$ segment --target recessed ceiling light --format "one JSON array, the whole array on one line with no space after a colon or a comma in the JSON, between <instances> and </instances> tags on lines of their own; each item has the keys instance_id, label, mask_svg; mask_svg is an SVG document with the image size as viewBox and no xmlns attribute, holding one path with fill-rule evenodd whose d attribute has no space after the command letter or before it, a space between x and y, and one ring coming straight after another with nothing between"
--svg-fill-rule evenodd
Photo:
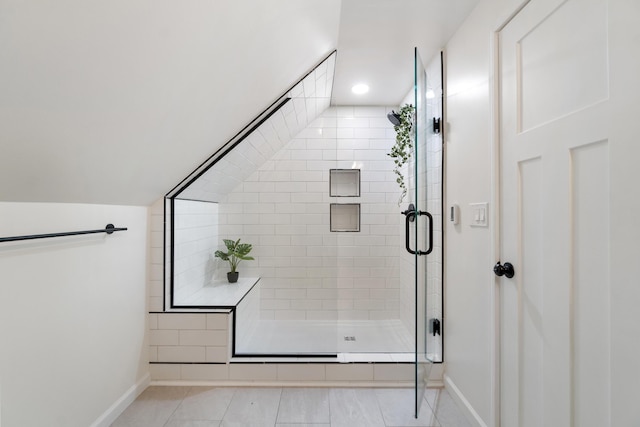
<instances>
[{"instance_id":1,"label":"recessed ceiling light","mask_svg":"<svg viewBox=\"0 0 640 427\"><path fill-rule=\"evenodd\" d=\"M358 94L358 95L367 93L369 91L369 87L368 85L363 83L361 83L354 85L351 90L354 94Z\"/></svg>"},{"instance_id":2,"label":"recessed ceiling light","mask_svg":"<svg viewBox=\"0 0 640 427\"><path fill-rule=\"evenodd\" d=\"M427 99L431 99L435 98L435 91L434 93L433 89L428 89L426 93L426 97Z\"/></svg>"}]
</instances>

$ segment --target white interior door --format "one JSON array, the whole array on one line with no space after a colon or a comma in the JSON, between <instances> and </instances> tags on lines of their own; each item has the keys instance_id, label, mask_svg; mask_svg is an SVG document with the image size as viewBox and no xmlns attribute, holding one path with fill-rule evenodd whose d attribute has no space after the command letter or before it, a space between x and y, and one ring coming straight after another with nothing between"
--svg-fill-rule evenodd
<instances>
[{"instance_id":1,"label":"white interior door","mask_svg":"<svg viewBox=\"0 0 640 427\"><path fill-rule=\"evenodd\" d=\"M610 426L610 358L609 205L609 140L607 122L609 103L607 0L532 0L499 33L500 89L500 135L501 263L513 263L515 274L512 279L500 277L500 417L502 426Z\"/></svg>"}]
</instances>

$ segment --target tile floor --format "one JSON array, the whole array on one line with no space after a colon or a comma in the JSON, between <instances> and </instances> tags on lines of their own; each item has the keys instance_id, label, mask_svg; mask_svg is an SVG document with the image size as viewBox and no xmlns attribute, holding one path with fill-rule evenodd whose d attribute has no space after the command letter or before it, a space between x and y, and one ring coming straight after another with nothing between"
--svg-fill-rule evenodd
<instances>
[{"instance_id":1,"label":"tile floor","mask_svg":"<svg viewBox=\"0 0 640 427\"><path fill-rule=\"evenodd\" d=\"M217 427L221 426L318 427L392 427L417 426L472 427L445 389L428 389L425 394L418 419L413 418L413 389L332 388L228 388L203 387L150 386L122 414L111 427Z\"/></svg>"}]
</instances>

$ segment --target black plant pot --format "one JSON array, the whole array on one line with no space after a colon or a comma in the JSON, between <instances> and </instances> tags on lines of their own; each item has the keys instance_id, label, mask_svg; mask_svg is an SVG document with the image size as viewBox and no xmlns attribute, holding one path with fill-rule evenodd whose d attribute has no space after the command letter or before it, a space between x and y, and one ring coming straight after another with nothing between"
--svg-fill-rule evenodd
<instances>
[{"instance_id":1,"label":"black plant pot","mask_svg":"<svg viewBox=\"0 0 640 427\"><path fill-rule=\"evenodd\" d=\"M239 275L239 272L228 272L227 274L228 282L231 283L236 283L238 279Z\"/></svg>"}]
</instances>

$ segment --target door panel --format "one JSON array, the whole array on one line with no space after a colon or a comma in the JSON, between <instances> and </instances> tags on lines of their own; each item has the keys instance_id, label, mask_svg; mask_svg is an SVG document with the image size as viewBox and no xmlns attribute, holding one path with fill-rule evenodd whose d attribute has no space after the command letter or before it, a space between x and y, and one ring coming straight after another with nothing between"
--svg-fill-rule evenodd
<instances>
[{"instance_id":1,"label":"door panel","mask_svg":"<svg viewBox=\"0 0 640 427\"><path fill-rule=\"evenodd\" d=\"M543 197L543 160L539 157L533 159L522 161L519 165L519 206L521 230L520 246L521 257L517 264L526 268L520 268L520 300L519 302L521 319L518 319L521 348L518 349L519 359L519 370L522 374L518 392L521 397L521 416L524 426L544 426L539 409L543 403L544 392L543 388L544 332L544 285L542 280L543 272L543 241L541 233L536 232L540 218L539 211Z\"/></svg>"},{"instance_id":2,"label":"door panel","mask_svg":"<svg viewBox=\"0 0 640 427\"><path fill-rule=\"evenodd\" d=\"M573 278L572 282L573 310L571 321L573 325L572 372L575 407L574 415L574 426L588 425L609 425L610 415L610 357L608 351L601 351L611 347L611 330L610 287L602 284L609 284L609 204L603 202L609 200L609 144L606 140L571 149L572 179L571 207L573 226L573 258L571 262Z\"/></svg>"},{"instance_id":3,"label":"door panel","mask_svg":"<svg viewBox=\"0 0 640 427\"><path fill-rule=\"evenodd\" d=\"M597 351L608 339L609 283L607 245L608 238L608 182L607 127L601 124L608 115L607 33L605 0L542 0L529 2L499 34L500 88L500 139L501 261L514 263L516 274L513 279L500 278L501 355L501 426L571 425L590 426L608 425L609 375L606 368L595 375L593 371L608 365L608 356ZM596 323L601 314L602 325Z\"/></svg>"},{"instance_id":4,"label":"door panel","mask_svg":"<svg viewBox=\"0 0 640 427\"><path fill-rule=\"evenodd\" d=\"M523 34L521 39L516 42L519 58L518 68L521 85L521 130L526 130L584 108L608 97L608 74L606 64L607 51L606 22L606 4L602 1L572 1L560 2L541 2L532 6L541 9L531 14L530 31Z\"/></svg>"}]
</instances>

